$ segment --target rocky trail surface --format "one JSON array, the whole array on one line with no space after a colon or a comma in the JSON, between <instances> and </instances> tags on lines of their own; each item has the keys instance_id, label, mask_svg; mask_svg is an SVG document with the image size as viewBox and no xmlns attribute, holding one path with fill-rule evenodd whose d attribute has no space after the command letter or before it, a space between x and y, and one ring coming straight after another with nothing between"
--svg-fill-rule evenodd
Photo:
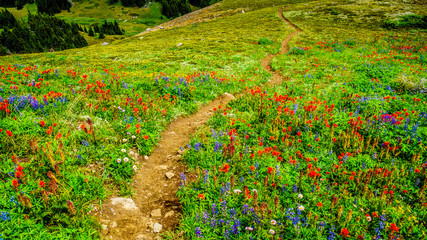
<instances>
[{"instance_id":1,"label":"rocky trail surface","mask_svg":"<svg viewBox=\"0 0 427 240\"><path fill-rule=\"evenodd\" d=\"M213 108L221 105L225 106L230 101L236 98L232 94L225 93L206 105L201 107L198 112L191 116L178 118L172 122L162 134L159 144L147 160L142 163L133 179L132 187L135 193L132 197L113 197L105 201L101 209L97 209L93 213L99 220L103 228L102 233L102 238L118 240L133 239L139 240L161 239L160 233L176 229L180 221L181 207L176 194L180 184L180 174L186 171L185 165L180 161L182 153L179 149L188 143L192 134L196 133L199 128L206 123L213 113ZM283 17L283 8L278 14L288 25L296 30L283 40L280 53L275 55L271 54L261 60L261 66L273 75L268 84L273 85L279 84L285 79L279 72L273 71L269 64L276 55L288 53L289 49L289 41L302 30Z\"/></svg>"}]
</instances>

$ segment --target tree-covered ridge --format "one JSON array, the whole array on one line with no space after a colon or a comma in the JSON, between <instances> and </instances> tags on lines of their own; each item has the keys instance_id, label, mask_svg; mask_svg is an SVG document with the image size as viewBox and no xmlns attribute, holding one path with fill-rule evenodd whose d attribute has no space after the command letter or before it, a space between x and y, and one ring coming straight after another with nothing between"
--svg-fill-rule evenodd
<instances>
[{"instance_id":1,"label":"tree-covered ridge","mask_svg":"<svg viewBox=\"0 0 427 240\"><path fill-rule=\"evenodd\" d=\"M28 22L18 22L7 10L3 10L0 14L0 21L4 27L3 31L0 35L0 55L6 54L10 51L12 53L24 53L41 52L52 49L57 50L63 50L71 48L76 48L83 47L88 45L84 37L79 34L79 30L81 30L77 24L70 24L62 20L55 17L40 14L36 15L29 13L28 18Z\"/></svg>"}]
</instances>

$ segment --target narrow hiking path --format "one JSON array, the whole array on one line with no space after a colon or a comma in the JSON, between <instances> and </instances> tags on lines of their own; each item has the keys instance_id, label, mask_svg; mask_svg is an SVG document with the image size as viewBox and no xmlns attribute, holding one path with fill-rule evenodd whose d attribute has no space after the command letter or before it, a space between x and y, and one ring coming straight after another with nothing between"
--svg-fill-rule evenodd
<instances>
[{"instance_id":1,"label":"narrow hiking path","mask_svg":"<svg viewBox=\"0 0 427 240\"><path fill-rule=\"evenodd\" d=\"M298 27L292 23L283 16L283 12L285 8L283 8L279 10L279 15L283 21L284 21L291 27L295 30L295 31L290 34L282 41L281 48L280 52L276 54L270 54L265 58L261 60L261 64L262 68L272 74L272 78L270 80L270 84L274 85L279 84L285 79L279 71L273 71L271 67L271 62L274 57L278 55L285 54L289 52L289 44L291 40L295 35L296 35L303 31Z\"/></svg>"},{"instance_id":2,"label":"narrow hiking path","mask_svg":"<svg viewBox=\"0 0 427 240\"><path fill-rule=\"evenodd\" d=\"M186 145L192 136L200 127L206 123L213 113L213 108L219 105L226 105L235 98L232 94L225 93L206 105L201 107L197 113L191 116L178 118L172 122L162 134L161 139L158 146L149 157L141 166L134 177L132 187L135 193L132 198L114 197L106 201L100 209L94 211L94 215L98 218L103 227L102 238L115 240L134 239L140 240L161 239L160 235L154 232L161 230L161 232L177 229L180 219L181 209L178 197L176 195L180 182L180 173L187 171L185 165L180 161L182 153L179 148ZM280 84L284 79L280 73L272 70L270 64L274 56L287 53L289 49L289 43L293 36L302 31L283 17L283 9L279 9L279 16L290 26L296 30L283 40L280 52L274 55L270 54L265 58L261 60L261 64L264 69L272 74L269 85Z\"/></svg>"}]
</instances>

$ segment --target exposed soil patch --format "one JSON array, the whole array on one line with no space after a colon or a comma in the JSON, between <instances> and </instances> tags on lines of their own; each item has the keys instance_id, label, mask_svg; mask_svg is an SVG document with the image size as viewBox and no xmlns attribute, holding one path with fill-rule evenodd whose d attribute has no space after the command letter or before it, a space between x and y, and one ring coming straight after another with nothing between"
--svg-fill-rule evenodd
<instances>
[{"instance_id":1,"label":"exposed soil patch","mask_svg":"<svg viewBox=\"0 0 427 240\"><path fill-rule=\"evenodd\" d=\"M147 239L160 239L159 233L176 229L180 221L181 208L176 193L179 187L180 181L180 173L185 172L186 168L180 160L182 152L178 149L189 142L191 135L197 131L200 127L206 123L213 113L213 108L219 105L225 106L228 102L235 98L233 95L225 93L213 101L206 105L201 107L197 113L188 117L184 117L174 120L162 134L161 140L158 146L151 155L142 165L134 177L132 187L136 194L131 198L114 197L108 200L103 204L102 209L92 212L99 220L103 227L102 235L104 239L136 239L140 240ZM270 85L280 84L284 79L280 73L272 70L270 66L272 58L278 54L274 55L270 54L260 62L262 67L273 75L269 83ZM296 30L282 41L282 47L279 54L286 54L289 50L289 43L293 36L302 31L282 16L283 8L279 12L280 17L288 24Z\"/></svg>"}]
</instances>

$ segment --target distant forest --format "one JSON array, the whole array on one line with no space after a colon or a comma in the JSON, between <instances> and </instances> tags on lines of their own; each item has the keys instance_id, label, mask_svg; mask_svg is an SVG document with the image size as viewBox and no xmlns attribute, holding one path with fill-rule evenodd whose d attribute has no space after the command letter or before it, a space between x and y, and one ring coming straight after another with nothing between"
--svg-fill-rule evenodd
<instances>
[{"instance_id":1,"label":"distant forest","mask_svg":"<svg viewBox=\"0 0 427 240\"><path fill-rule=\"evenodd\" d=\"M63 50L71 48L79 48L89 45L80 32L87 32L91 37L97 34L98 38L105 38L105 35L123 35L125 31L121 29L116 21L112 22L104 21L102 24L87 28L74 23L67 23L63 20L56 17L43 14L36 15L29 13L27 22L16 20L14 16L7 10L0 11L0 25L3 29L0 33L0 55L12 53L30 53L47 51L52 50Z\"/></svg>"},{"instance_id":2,"label":"distant forest","mask_svg":"<svg viewBox=\"0 0 427 240\"><path fill-rule=\"evenodd\" d=\"M0 7L16 7L18 10L23 8L25 4L30 3L36 3L37 7L39 13L46 13L50 15L61 12L61 10L69 10L72 6L71 0L0 0ZM185 14L191 12L191 5L198 7L205 7L220 1L221 0L154 0L163 4L162 5L162 14L168 18L172 18L180 16ZM140 7L144 6L153 1L153 0L106 0L110 5L119 3L126 7L134 7L132 6Z\"/></svg>"},{"instance_id":3,"label":"distant forest","mask_svg":"<svg viewBox=\"0 0 427 240\"><path fill-rule=\"evenodd\" d=\"M4 55L12 53L28 53L48 51L52 49L57 50L63 50L71 48L80 48L88 45L87 40L78 32L86 32L91 37L105 38L105 35L120 35L124 34L124 30L120 28L117 22L109 22L105 21L101 24L88 27L82 27L75 23L66 23L65 21L55 17L53 15L62 11L60 10L70 10L72 4L70 0L0 0L0 7L16 7L18 10L23 8L26 4L31 4L36 3L38 14L29 14L26 21L19 21L7 10L0 11L0 55ZM192 6L199 7L205 7L220 1L218 0L155 0L162 4L162 14L168 18L173 18L183 15L192 11ZM151 0L104 0L111 4L120 4L126 7L142 7L148 5Z\"/></svg>"}]
</instances>

